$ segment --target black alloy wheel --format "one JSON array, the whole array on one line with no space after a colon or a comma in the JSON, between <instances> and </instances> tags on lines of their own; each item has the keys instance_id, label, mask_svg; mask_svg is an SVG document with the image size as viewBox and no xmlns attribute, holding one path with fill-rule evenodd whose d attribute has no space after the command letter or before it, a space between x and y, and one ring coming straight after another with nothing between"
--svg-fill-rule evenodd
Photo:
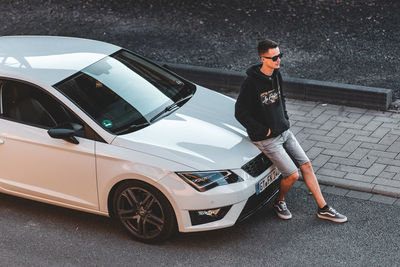
<instances>
[{"instance_id":1,"label":"black alloy wheel","mask_svg":"<svg viewBox=\"0 0 400 267\"><path fill-rule=\"evenodd\" d=\"M154 243L163 241L170 237L176 230L176 223L175 214L171 205L165 196L156 188L146 183L134 180L126 182L120 185L115 192L113 200L113 208L114 214L125 229L137 240L148 243Z\"/></svg>"}]
</instances>

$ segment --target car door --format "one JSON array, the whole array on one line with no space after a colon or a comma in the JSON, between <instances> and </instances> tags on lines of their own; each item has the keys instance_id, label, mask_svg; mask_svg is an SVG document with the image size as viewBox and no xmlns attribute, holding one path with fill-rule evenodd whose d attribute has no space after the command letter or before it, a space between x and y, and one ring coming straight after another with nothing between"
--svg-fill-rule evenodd
<instances>
[{"instance_id":1,"label":"car door","mask_svg":"<svg viewBox=\"0 0 400 267\"><path fill-rule=\"evenodd\" d=\"M5 192L67 207L85 209L98 209L98 201L94 151L95 147L95 141L87 137L85 131L78 139L79 145L60 139L51 138L47 131L58 124L68 122L82 123L74 114L43 90L31 85L17 81L1 80L0 89L0 187Z\"/></svg>"}]
</instances>

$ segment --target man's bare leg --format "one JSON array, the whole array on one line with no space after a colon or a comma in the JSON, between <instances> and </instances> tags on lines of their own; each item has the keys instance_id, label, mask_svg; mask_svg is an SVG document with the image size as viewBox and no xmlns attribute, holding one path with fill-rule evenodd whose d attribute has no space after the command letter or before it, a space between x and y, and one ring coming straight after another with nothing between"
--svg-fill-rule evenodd
<instances>
[{"instance_id":1,"label":"man's bare leg","mask_svg":"<svg viewBox=\"0 0 400 267\"><path fill-rule=\"evenodd\" d=\"M296 172L287 177L282 179L280 185L280 189L276 199L278 200L276 201L283 201L285 198L285 196L288 192L294 183L298 180L299 176L299 174L300 173Z\"/></svg>"},{"instance_id":2,"label":"man's bare leg","mask_svg":"<svg viewBox=\"0 0 400 267\"><path fill-rule=\"evenodd\" d=\"M323 208L326 204L326 201L325 201L320 188L319 184L312 167L310 162L308 162L300 166L300 169L304 180L306 185L309 189L313 195L316 201L319 208Z\"/></svg>"}]
</instances>

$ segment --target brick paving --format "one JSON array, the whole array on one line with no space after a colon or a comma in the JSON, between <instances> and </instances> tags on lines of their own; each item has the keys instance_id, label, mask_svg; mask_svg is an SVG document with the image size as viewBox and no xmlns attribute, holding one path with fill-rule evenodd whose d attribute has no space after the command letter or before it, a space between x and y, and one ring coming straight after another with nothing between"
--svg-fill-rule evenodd
<instances>
[{"instance_id":1,"label":"brick paving","mask_svg":"<svg viewBox=\"0 0 400 267\"><path fill-rule=\"evenodd\" d=\"M310 158L320 183L346 189L357 190L347 192L348 196L386 203L397 203L394 198L400 198L400 113L385 111L387 112L327 104L323 104L316 102L287 99L287 105L292 130Z\"/></svg>"}]
</instances>

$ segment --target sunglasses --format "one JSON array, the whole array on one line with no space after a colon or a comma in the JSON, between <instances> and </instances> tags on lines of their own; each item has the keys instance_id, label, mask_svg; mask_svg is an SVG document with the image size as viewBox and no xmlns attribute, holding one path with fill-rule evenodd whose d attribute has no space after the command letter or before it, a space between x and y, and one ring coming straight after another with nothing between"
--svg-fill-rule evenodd
<instances>
[{"instance_id":1,"label":"sunglasses","mask_svg":"<svg viewBox=\"0 0 400 267\"><path fill-rule=\"evenodd\" d=\"M272 59L273 62L274 60L274 62L278 60L278 58L282 58L283 54L284 53L281 53L273 57L267 57L263 56L263 58Z\"/></svg>"}]
</instances>

